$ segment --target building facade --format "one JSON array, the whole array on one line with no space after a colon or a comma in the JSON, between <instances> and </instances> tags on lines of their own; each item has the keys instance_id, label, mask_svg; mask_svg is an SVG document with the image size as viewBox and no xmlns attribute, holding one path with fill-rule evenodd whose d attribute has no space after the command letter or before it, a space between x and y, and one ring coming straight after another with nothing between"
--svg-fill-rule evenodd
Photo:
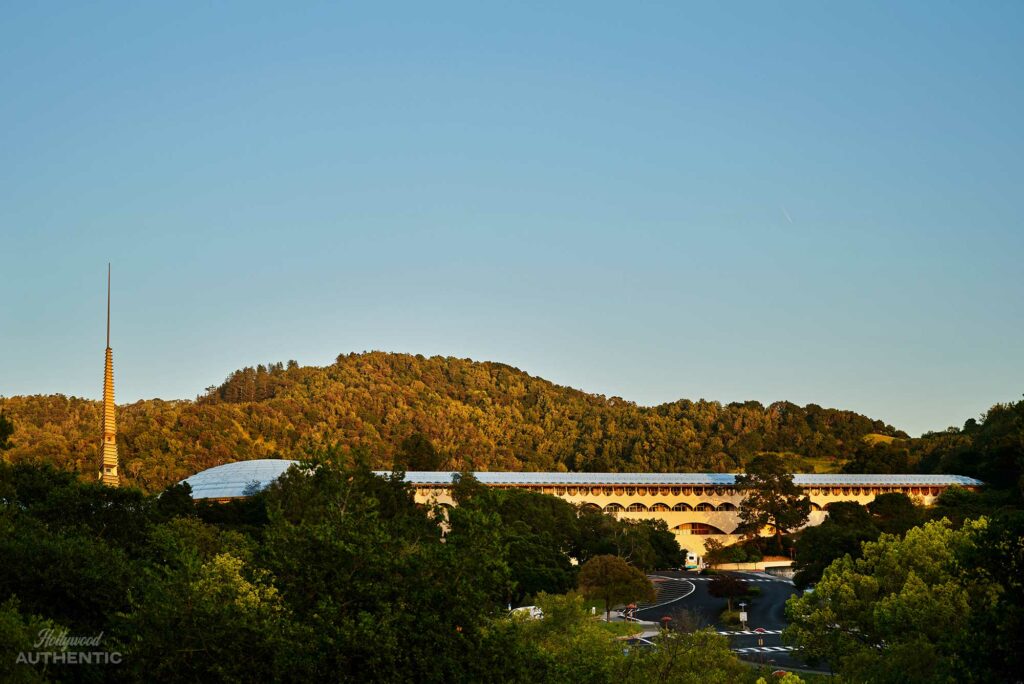
<instances>
[{"instance_id":1,"label":"building facade","mask_svg":"<svg viewBox=\"0 0 1024 684\"><path fill-rule=\"evenodd\" d=\"M664 520L683 548L701 554L708 539L716 539L727 545L740 539L736 532L740 522L738 509L745 493L736 486L736 475L712 473L579 473L537 472L476 472L475 477L484 485L502 488L518 488L558 497L572 504L601 510L620 518ZM981 485L979 481L959 475L882 475L794 474L794 482L801 487L812 503L809 525L819 525L828 514L828 507L835 502L848 501L867 504L880 494L897 492L906 494L921 505L931 505L946 488L954 486L973 489ZM192 488L194 497L221 500L240 497L269 485L295 461L265 459L227 464L203 471L185 480ZM454 505L451 493L454 472L406 472L406 480L414 489L416 502L424 504Z\"/></svg>"}]
</instances>

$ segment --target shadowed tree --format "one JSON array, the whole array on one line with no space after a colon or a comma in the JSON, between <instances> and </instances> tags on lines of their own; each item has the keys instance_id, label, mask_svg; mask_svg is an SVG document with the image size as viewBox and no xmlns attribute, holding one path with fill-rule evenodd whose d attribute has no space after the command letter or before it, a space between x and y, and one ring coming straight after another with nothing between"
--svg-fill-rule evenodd
<instances>
[{"instance_id":1,"label":"shadowed tree","mask_svg":"<svg viewBox=\"0 0 1024 684\"><path fill-rule=\"evenodd\" d=\"M399 467L409 471L435 471L440 469L444 458L436 449L430 440L421 433L417 432L403 439L395 456L395 467Z\"/></svg>"},{"instance_id":2,"label":"shadowed tree","mask_svg":"<svg viewBox=\"0 0 1024 684\"><path fill-rule=\"evenodd\" d=\"M807 528L801 532L795 547L796 559L794 583L798 587L802 588L818 581L825 569L835 560L848 554L852 557L860 556L862 542L877 540L879 531L867 509L854 502L835 502L829 506L829 516L821 525Z\"/></svg>"},{"instance_id":3,"label":"shadowed tree","mask_svg":"<svg viewBox=\"0 0 1024 684\"><path fill-rule=\"evenodd\" d=\"M782 552L782 534L803 525L808 521L810 510L810 500L794 482L792 474L788 473L779 459L768 456L759 456L748 464L747 473L736 477L737 487L744 491L746 495L740 506L741 529L750 534L758 534L762 528L769 526L773 528L778 550Z\"/></svg>"},{"instance_id":4,"label":"shadowed tree","mask_svg":"<svg viewBox=\"0 0 1024 684\"><path fill-rule=\"evenodd\" d=\"M11 448L10 439L14 432L14 426L12 421L6 417L6 415L0 410L0 450L5 450Z\"/></svg>"},{"instance_id":5,"label":"shadowed tree","mask_svg":"<svg viewBox=\"0 0 1024 684\"><path fill-rule=\"evenodd\" d=\"M875 524L882 533L902 534L911 528L921 523L923 517L922 512L905 493L885 493L877 496L867 504L867 508Z\"/></svg>"},{"instance_id":6,"label":"shadowed tree","mask_svg":"<svg viewBox=\"0 0 1024 684\"><path fill-rule=\"evenodd\" d=\"M718 575L708 585L708 592L713 596L727 599L728 610L732 612L732 599L747 594L747 587L745 583L738 579L730 575Z\"/></svg>"},{"instance_id":7,"label":"shadowed tree","mask_svg":"<svg viewBox=\"0 0 1024 684\"><path fill-rule=\"evenodd\" d=\"M606 619L610 617L611 604L642 600L653 601L656 595L653 585L643 572L630 565L624 559L611 555L601 555L591 559L582 566L579 576L579 589L586 597L601 599L605 604Z\"/></svg>"},{"instance_id":8,"label":"shadowed tree","mask_svg":"<svg viewBox=\"0 0 1024 684\"><path fill-rule=\"evenodd\" d=\"M632 682L656 682L660 684L731 684L754 681L755 673L731 652L728 640L711 630L701 630L690 633L671 631L660 636L657 648L647 649L636 649L622 664L621 670L613 681ZM802 681L798 679L785 684L795 684Z\"/></svg>"}]
</instances>

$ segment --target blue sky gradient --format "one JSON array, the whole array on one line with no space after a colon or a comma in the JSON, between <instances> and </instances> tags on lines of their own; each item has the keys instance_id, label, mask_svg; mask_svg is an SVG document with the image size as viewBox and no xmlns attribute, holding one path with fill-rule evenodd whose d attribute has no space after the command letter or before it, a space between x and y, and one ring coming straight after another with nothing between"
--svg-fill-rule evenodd
<instances>
[{"instance_id":1,"label":"blue sky gradient","mask_svg":"<svg viewBox=\"0 0 1024 684\"><path fill-rule=\"evenodd\" d=\"M114 344L118 399L191 398L238 367L282 359L322 366L342 352L378 349L502 361L560 383L649 404L684 398L810 402L868 413L914 434L953 425L1024 393L1024 4L1017 2L789 3L367 3L363 5L248 3L6 5L0 12L0 283L0 395L57 392L98 398L101 391L105 263L114 262Z\"/></svg>"}]
</instances>

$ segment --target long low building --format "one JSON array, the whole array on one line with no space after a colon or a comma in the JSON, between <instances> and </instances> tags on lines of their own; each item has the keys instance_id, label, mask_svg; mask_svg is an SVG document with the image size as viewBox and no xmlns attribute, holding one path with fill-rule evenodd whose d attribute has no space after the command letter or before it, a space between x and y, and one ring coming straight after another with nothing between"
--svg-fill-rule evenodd
<instances>
[{"instance_id":1,"label":"long low building","mask_svg":"<svg viewBox=\"0 0 1024 684\"><path fill-rule=\"evenodd\" d=\"M485 485L503 488L521 488L558 497L577 505L599 509L622 518L664 520L684 548L701 554L706 540L714 538L728 544L740 538L735 532L740 523L738 508L745 494L736 485L736 475L724 473L575 473L550 472L475 472L475 477ZM960 475L916 474L798 474L793 478L810 499L812 511L808 525L820 524L827 515L828 506L841 500L866 504L883 493L905 493L921 504L930 505L947 487L978 488L982 482ZM205 470L183 480L191 486L194 498L224 501L251 495L273 482L296 461L262 459L230 463ZM414 489L416 502L452 505L451 488L455 471L409 471L404 477Z\"/></svg>"}]
</instances>

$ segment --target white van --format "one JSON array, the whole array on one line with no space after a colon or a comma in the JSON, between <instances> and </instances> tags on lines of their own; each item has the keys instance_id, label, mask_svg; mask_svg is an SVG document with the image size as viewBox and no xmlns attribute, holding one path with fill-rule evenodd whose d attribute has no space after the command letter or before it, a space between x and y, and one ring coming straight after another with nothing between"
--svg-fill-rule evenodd
<instances>
[{"instance_id":1,"label":"white van","mask_svg":"<svg viewBox=\"0 0 1024 684\"><path fill-rule=\"evenodd\" d=\"M700 563L700 559L695 552L687 552L685 564L685 570L695 570L699 568Z\"/></svg>"},{"instance_id":2,"label":"white van","mask_svg":"<svg viewBox=\"0 0 1024 684\"><path fill-rule=\"evenodd\" d=\"M543 612L538 606L522 606L514 609L510 611L510 615L513 616L519 615L533 619L543 619Z\"/></svg>"}]
</instances>

